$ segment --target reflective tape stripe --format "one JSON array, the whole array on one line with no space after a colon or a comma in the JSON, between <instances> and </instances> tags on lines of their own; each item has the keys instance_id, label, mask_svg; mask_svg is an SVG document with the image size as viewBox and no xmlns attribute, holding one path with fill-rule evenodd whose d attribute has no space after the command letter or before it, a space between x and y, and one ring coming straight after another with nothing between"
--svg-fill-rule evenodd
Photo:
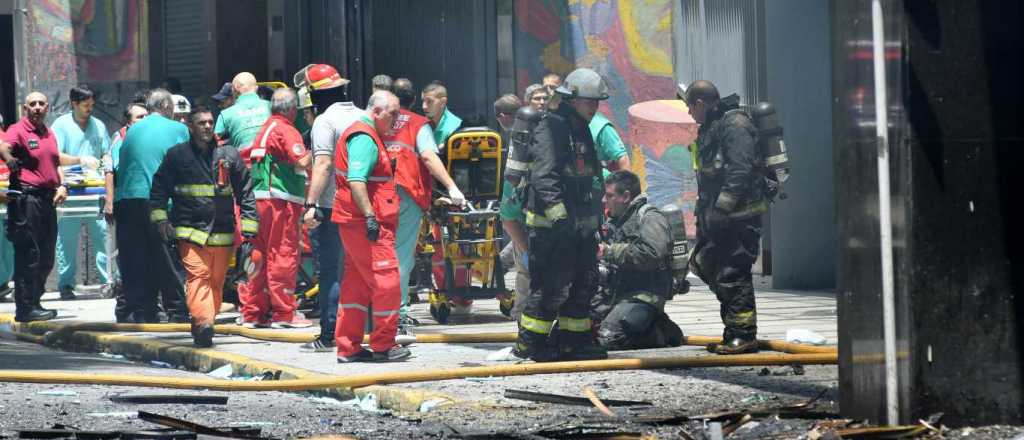
<instances>
[{"instance_id":1,"label":"reflective tape stripe","mask_svg":"<svg viewBox=\"0 0 1024 440\"><path fill-rule=\"evenodd\" d=\"M234 233L214 233L210 235L205 244L211 246L230 246L234 244Z\"/></svg>"},{"instance_id":2,"label":"reflective tape stripe","mask_svg":"<svg viewBox=\"0 0 1024 440\"><path fill-rule=\"evenodd\" d=\"M561 202L559 202L546 208L544 212L546 218L555 221L569 217L565 205Z\"/></svg>"},{"instance_id":3,"label":"reflective tape stripe","mask_svg":"<svg viewBox=\"0 0 1024 440\"><path fill-rule=\"evenodd\" d=\"M259 200L272 199L279 199L299 204L304 204L305 200L303 197L297 196L278 189L272 188L268 190L253 191L254 198Z\"/></svg>"},{"instance_id":4,"label":"reflective tape stripe","mask_svg":"<svg viewBox=\"0 0 1024 440\"><path fill-rule=\"evenodd\" d=\"M546 218L545 216L536 214L532 211L526 210L526 222L527 226L534 227L538 227L549 228L553 226L553 223Z\"/></svg>"},{"instance_id":5,"label":"reflective tape stripe","mask_svg":"<svg viewBox=\"0 0 1024 440\"><path fill-rule=\"evenodd\" d=\"M592 326L590 318L573 318L560 316L558 319L558 325L560 330L572 332L590 332Z\"/></svg>"},{"instance_id":6,"label":"reflective tape stripe","mask_svg":"<svg viewBox=\"0 0 1024 440\"><path fill-rule=\"evenodd\" d=\"M343 309L353 309L360 310L365 313L368 313L368 308L365 306L358 304L349 304L343 303L339 305Z\"/></svg>"},{"instance_id":7,"label":"reflective tape stripe","mask_svg":"<svg viewBox=\"0 0 1024 440\"><path fill-rule=\"evenodd\" d=\"M375 316L382 317L386 317L396 315L400 312L397 310L383 310L381 311L373 311L372 315Z\"/></svg>"},{"instance_id":8,"label":"reflective tape stripe","mask_svg":"<svg viewBox=\"0 0 1024 440\"><path fill-rule=\"evenodd\" d=\"M275 119L268 128L268 129L264 131L264 134L260 141L259 145L261 149L265 151L267 141L270 135L278 123Z\"/></svg>"},{"instance_id":9,"label":"reflective tape stripe","mask_svg":"<svg viewBox=\"0 0 1024 440\"><path fill-rule=\"evenodd\" d=\"M241 226L242 232L255 233L259 232L259 225L258 221L250 219L241 219Z\"/></svg>"},{"instance_id":10,"label":"reflective tape stripe","mask_svg":"<svg viewBox=\"0 0 1024 440\"><path fill-rule=\"evenodd\" d=\"M546 335L550 334L554 323L554 321L548 321L530 317L524 313L521 315L519 324L522 328L535 333Z\"/></svg>"},{"instance_id":11,"label":"reflective tape stripe","mask_svg":"<svg viewBox=\"0 0 1024 440\"><path fill-rule=\"evenodd\" d=\"M524 171L528 171L531 164L527 162L523 162L511 159L508 159L506 163L506 168L511 170Z\"/></svg>"},{"instance_id":12,"label":"reflective tape stripe","mask_svg":"<svg viewBox=\"0 0 1024 440\"><path fill-rule=\"evenodd\" d=\"M179 226L175 228L176 238L191 241L200 244L205 244L209 238L210 235L206 232L191 227L183 226Z\"/></svg>"},{"instance_id":13,"label":"reflective tape stripe","mask_svg":"<svg viewBox=\"0 0 1024 440\"><path fill-rule=\"evenodd\" d=\"M655 306L657 306L658 302L656 298L652 294L648 292L643 292L634 294L633 299Z\"/></svg>"},{"instance_id":14,"label":"reflective tape stripe","mask_svg":"<svg viewBox=\"0 0 1024 440\"><path fill-rule=\"evenodd\" d=\"M209 184L183 184L174 186L175 194L192 197L214 197L220 195L231 195L233 192L232 188L228 186L222 188L218 188L217 185Z\"/></svg>"},{"instance_id":15,"label":"reflective tape stripe","mask_svg":"<svg viewBox=\"0 0 1024 440\"><path fill-rule=\"evenodd\" d=\"M168 215L166 210L160 209L156 209L151 211L150 218L151 222L155 222L154 223L166 220L168 219Z\"/></svg>"}]
</instances>

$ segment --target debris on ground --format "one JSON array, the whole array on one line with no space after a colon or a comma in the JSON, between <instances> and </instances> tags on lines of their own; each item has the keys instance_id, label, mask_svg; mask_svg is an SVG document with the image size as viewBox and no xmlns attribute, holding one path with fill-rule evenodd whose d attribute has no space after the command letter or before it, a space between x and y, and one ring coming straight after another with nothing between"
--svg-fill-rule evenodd
<instances>
[{"instance_id":1,"label":"debris on ground","mask_svg":"<svg viewBox=\"0 0 1024 440\"><path fill-rule=\"evenodd\" d=\"M824 345L827 343L827 339L823 336L811 330L805 329L788 329L786 332L785 341L792 343L798 343L814 345Z\"/></svg>"},{"instance_id":2,"label":"debris on ground","mask_svg":"<svg viewBox=\"0 0 1024 440\"><path fill-rule=\"evenodd\" d=\"M184 420L157 414L139 411L137 417L141 420L172 428L193 432L197 434L247 440L252 440L267 439L260 436L261 430L257 428L237 428L221 429L209 427Z\"/></svg>"},{"instance_id":3,"label":"debris on ground","mask_svg":"<svg viewBox=\"0 0 1024 440\"><path fill-rule=\"evenodd\" d=\"M528 401L583 406L591 406L592 402L589 398L568 396L544 393L533 392L521 390L506 389L504 393L505 398ZM606 406L651 406L652 402L640 401L618 400L607 399L602 401Z\"/></svg>"},{"instance_id":4,"label":"debris on ground","mask_svg":"<svg viewBox=\"0 0 1024 440\"><path fill-rule=\"evenodd\" d=\"M228 396L194 395L127 395L121 394L108 397L112 402L132 404L196 404L225 405L228 401Z\"/></svg>"},{"instance_id":5,"label":"debris on ground","mask_svg":"<svg viewBox=\"0 0 1024 440\"><path fill-rule=\"evenodd\" d=\"M35 394L47 396L72 397L78 396L77 392L69 390L48 390L44 391L40 391Z\"/></svg>"}]
</instances>

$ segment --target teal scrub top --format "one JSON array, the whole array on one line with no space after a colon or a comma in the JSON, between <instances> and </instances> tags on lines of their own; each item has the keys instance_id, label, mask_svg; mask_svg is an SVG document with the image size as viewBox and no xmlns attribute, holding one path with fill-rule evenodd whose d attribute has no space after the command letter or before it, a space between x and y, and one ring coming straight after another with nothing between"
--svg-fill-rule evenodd
<instances>
[{"instance_id":1,"label":"teal scrub top","mask_svg":"<svg viewBox=\"0 0 1024 440\"><path fill-rule=\"evenodd\" d=\"M439 149L446 151L447 147L446 143L450 135L456 131L462 125L462 120L451 112L446 108L441 118L436 127L434 127L434 136L435 142Z\"/></svg>"},{"instance_id":2,"label":"teal scrub top","mask_svg":"<svg viewBox=\"0 0 1024 440\"><path fill-rule=\"evenodd\" d=\"M347 142L348 164L348 173L347 180L351 182L366 182L378 160L378 148L372 137L363 133L354 136ZM368 118L362 117L360 120L372 126L373 124Z\"/></svg>"},{"instance_id":3,"label":"teal scrub top","mask_svg":"<svg viewBox=\"0 0 1024 440\"><path fill-rule=\"evenodd\" d=\"M255 92L240 95L233 105L222 111L216 122L215 131L222 139L227 137L227 143L241 150L250 146L264 124L271 114L270 103L260 98Z\"/></svg>"},{"instance_id":4,"label":"teal scrub top","mask_svg":"<svg viewBox=\"0 0 1024 440\"><path fill-rule=\"evenodd\" d=\"M119 152L115 196L115 201L127 199L149 199L153 175L154 175L168 150L175 145L188 142L190 138L188 128L182 123L169 119L158 113L153 113L131 126L128 130Z\"/></svg>"}]
</instances>

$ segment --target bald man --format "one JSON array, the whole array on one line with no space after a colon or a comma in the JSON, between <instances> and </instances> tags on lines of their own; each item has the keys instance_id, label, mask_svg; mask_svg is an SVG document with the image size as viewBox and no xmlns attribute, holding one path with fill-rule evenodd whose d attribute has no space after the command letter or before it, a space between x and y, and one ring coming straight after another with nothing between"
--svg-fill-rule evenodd
<instances>
[{"instance_id":1,"label":"bald man","mask_svg":"<svg viewBox=\"0 0 1024 440\"><path fill-rule=\"evenodd\" d=\"M59 153L55 132L46 126L45 121L49 109L47 96L39 92L31 92L26 96L22 109L24 116L20 121L10 126L0 139L0 156L10 171L10 187L5 231L14 248L14 271L16 312L15 320L21 322L53 319L57 315L56 311L42 308L40 300L45 288L45 282L54 265L57 229L56 205L62 204L68 196L68 188L64 183L60 166L81 163L77 157Z\"/></svg>"},{"instance_id":2,"label":"bald man","mask_svg":"<svg viewBox=\"0 0 1024 440\"><path fill-rule=\"evenodd\" d=\"M763 176L757 171L763 164L756 143L757 130L750 116L739 108L739 96L733 95L720 99L718 89L709 81L697 80L687 87L683 96L690 114L700 126L698 140L697 169L698 199L695 211L697 219L697 243L694 248L690 266L715 294L720 303L720 312L724 325L723 343L712 347L714 353L726 355L755 352L759 349L756 338L757 320L751 269L760 252L761 216L767 209Z\"/></svg>"},{"instance_id":3,"label":"bald man","mask_svg":"<svg viewBox=\"0 0 1024 440\"><path fill-rule=\"evenodd\" d=\"M258 86L255 76L248 72L241 72L236 75L232 81L232 91L235 98L235 103L221 112L216 123L215 132L220 139L226 143L235 146L247 164L249 163L249 151L256 135L261 129L271 114L270 102L262 99L257 95Z\"/></svg>"}]
</instances>

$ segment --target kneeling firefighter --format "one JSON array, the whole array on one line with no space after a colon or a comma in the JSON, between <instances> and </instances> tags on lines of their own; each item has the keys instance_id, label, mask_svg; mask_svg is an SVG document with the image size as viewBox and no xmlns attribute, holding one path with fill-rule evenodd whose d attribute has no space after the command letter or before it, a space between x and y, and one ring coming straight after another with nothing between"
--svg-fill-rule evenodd
<instances>
[{"instance_id":1,"label":"kneeling firefighter","mask_svg":"<svg viewBox=\"0 0 1024 440\"><path fill-rule=\"evenodd\" d=\"M571 73L557 92L563 101L556 110L543 116L535 128L533 139L527 148L515 148L510 161L527 165L525 172L510 167L507 172L512 180L520 182L520 191L525 190L526 223L529 229L529 271L531 275L530 288L519 323L519 332L514 352L517 356L540 361L595 359L607 358L607 352L595 344L590 316L591 300L597 289L597 234L602 210L600 189L594 187L594 179L601 175L601 167L588 126L598 107L599 101L608 98L608 88L602 78L592 70L581 68Z\"/></svg>"},{"instance_id":2,"label":"kneeling firefighter","mask_svg":"<svg viewBox=\"0 0 1024 440\"><path fill-rule=\"evenodd\" d=\"M621 350L680 346L683 341L682 331L664 312L664 303L672 297L674 281L671 266L673 236L668 218L658 209L648 203L647 196L641 192L640 179L630 171L621 170L614 173L605 181L604 203L609 215L607 238L599 247L600 261L609 272L605 298L601 301L595 301L594 318L599 321L598 344L609 350Z\"/></svg>"}]
</instances>

